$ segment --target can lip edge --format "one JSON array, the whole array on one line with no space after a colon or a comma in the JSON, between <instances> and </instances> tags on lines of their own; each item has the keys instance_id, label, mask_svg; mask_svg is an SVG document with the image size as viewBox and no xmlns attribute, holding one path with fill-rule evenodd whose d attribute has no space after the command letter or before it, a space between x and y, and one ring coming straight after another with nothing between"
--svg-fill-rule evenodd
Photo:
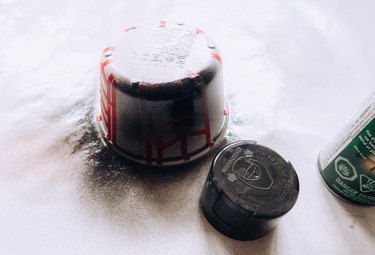
<instances>
[{"instance_id":1,"label":"can lip edge","mask_svg":"<svg viewBox=\"0 0 375 255\"><path fill-rule=\"evenodd\" d=\"M117 84L115 89L122 93L130 96L136 98L147 98L147 100L155 101L162 100L173 100L184 97L192 95L196 92L197 88L209 87L211 82L214 76L207 75L206 71L216 73L222 73L222 69L218 68L214 66L212 67L210 66L195 75L201 79L200 84L192 85L192 80L196 79L185 76L178 79L175 79L158 83L147 81L133 81L129 78L120 73L118 73L116 67L115 69L115 64L110 64L114 70L113 71ZM143 94L140 94L140 87L143 86L144 90ZM182 86L175 86L178 85L182 84ZM153 85L158 84L157 87Z\"/></svg>"}]
</instances>

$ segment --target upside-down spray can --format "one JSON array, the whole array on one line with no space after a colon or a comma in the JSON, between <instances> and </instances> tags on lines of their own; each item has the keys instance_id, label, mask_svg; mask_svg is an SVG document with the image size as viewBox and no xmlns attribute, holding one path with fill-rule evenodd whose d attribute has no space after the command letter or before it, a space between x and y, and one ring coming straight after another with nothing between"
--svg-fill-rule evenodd
<instances>
[{"instance_id":1,"label":"upside-down spray can","mask_svg":"<svg viewBox=\"0 0 375 255\"><path fill-rule=\"evenodd\" d=\"M325 148L321 152L318 159L318 164L319 170L326 185L334 194L345 200L356 204L365 205L375 205L375 92L373 92L362 107L358 113L354 115L339 134L336 139Z\"/></svg>"},{"instance_id":2,"label":"upside-down spray can","mask_svg":"<svg viewBox=\"0 0 375 255\"><path fill-rule=\"evenodd\" d=\"M127 159L146 165L161 166L179 165L190 162L208 153L223 140L228 122L228 111L225 106L222 73L222 62L219 51L216 45L208 35L200 29L180 23L162 21L158 23L146 24L125 29L118 41L115 45L105 48L103 52L100 67L100 111L97 117L99 130L104 141L110 148Z\"/></svg>"}]
</instances>

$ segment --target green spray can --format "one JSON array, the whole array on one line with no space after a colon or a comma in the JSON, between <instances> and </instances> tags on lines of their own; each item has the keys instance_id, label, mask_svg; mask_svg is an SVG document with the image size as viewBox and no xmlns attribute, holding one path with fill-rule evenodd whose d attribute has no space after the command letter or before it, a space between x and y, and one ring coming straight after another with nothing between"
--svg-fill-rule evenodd
<instances>
[{"instance_id":1,"label":"green spray can","mask_svg":"<svg viewBox=\"0 0 375 255\"><path fill-rule=\"evenodd\" d=\"M375 205L375 92L373 92L362 107L358 113L354 115L335 139L319 153L318 164L319 171L326 185L334 194L347 201L361 205Z\"/></svg>"}]
</instances>

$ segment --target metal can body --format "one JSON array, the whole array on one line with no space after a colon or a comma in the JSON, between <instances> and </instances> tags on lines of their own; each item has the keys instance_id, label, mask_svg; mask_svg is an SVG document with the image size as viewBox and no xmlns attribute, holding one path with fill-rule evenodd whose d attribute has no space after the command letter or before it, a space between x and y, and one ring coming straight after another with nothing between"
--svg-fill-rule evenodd
<instances>
[{"instance_id":1,"label":"metal can body","mask_svg":"<svg viewBox=\"0 0 375 255\"><path fill-rule=\"evenodd\" d=\"M160 22L159 26L132 28L126 30L117 47L108 47L103 51L101 66L101 100L99 128L106 143L117 152L127 158L140 163L150 165L178 165L200 157L212 149L214 145L222 139L226 129L228 112L225 108L222 79L221 58L213 42L200 30L185 25Z\"/></svg>"},{"instance_id":2,"label":"metal can body","mask_svg":"<svg viewBox=\"0 0 375 255\"><path fill-rule=\"evenodd\" d=\"M356 204L365 205L375 205L375 92L368 99L358 114L353 117L334 141L325 148L320 154L318 160L318 167L321 175L327 187L336 195L345 200Z\"/></svg>"}]
</instances>

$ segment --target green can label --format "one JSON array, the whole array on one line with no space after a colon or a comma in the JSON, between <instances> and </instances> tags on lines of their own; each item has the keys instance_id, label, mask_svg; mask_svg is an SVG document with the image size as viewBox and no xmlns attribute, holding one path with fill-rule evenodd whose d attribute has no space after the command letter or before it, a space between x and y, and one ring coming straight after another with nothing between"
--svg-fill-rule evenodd
<instances>
[{"instance_id":1,"label":"green can label","mask_svg":"<svg viewBox=\"0 0 375 255\"><path fill-rule=\"evenodd\" d=\"M352 121L348 123L344 129L339 135L335 142L331 144L321 152L318 161L318 166L321 174L329 189L330 189L339 196L344 199L357 204L368 205L375 205L375 94L369 98L368 102L361 111Z\"/></svg>"}]
</instances>

